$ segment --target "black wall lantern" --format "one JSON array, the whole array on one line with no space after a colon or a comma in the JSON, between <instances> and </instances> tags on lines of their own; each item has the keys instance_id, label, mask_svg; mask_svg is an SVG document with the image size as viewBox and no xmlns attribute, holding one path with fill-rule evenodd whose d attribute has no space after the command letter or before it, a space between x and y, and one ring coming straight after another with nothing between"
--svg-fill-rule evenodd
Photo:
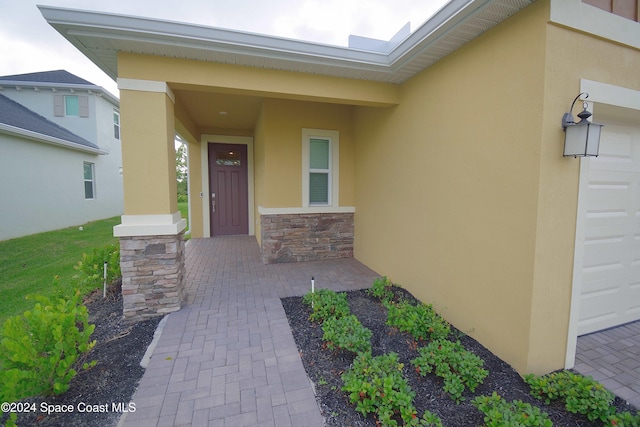
<instances>
[{"instance_id":1,"label":"black wall lantern","mask_svg":"<svg viewBox=\"0 0 640 427\"><path fill-rule=\"evenodd\" d=\"M583 102L583 111L577 115L581 119L577 124L574 120L572 111L575 104L578 99L583 96L583 100L589 97L588 93L581 93L574 99L569 111L562 116L562 127L565 132L564 153L565 157L571 156L575 157L598 156L601 130L604 125L588 121L588 119L593 114L587 110L587 102Z\"/></svg>"}]
</instances>

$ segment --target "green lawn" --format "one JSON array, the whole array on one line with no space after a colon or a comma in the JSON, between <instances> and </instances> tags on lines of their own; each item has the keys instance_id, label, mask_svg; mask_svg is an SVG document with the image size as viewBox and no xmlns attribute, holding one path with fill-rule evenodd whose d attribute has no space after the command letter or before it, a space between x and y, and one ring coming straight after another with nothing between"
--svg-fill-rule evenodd
<instances>
[{"instance_id":1,"label":"green lawn","mask_svg":"<svg viewBox=\"0 0 640 427\"><path fill-rule=\"evenodd\" d=\"M26 295L36 293L47 295L52 293L52 283L55 276L59 276L59 282L62 287L73 287L72 277L76 272L73 267L81 260L83 253L118 241L113 235L113 226L120 224L120 216L108 219L85 224L82 231L75 227L18 238L0 242L0 325L7 317L19 314L32 307L33 302L25 299Z\"/></svg>"},{"instance_id":2,"label":"green lawn","mask_svg":"<svg viewBox=\"0 0 640 427\"><path fill-rule=\"evenodd\" d=\"M182 218L186 219L188 223L188 203L186 202L182 202L184 203L178 203L178 210L180 211ZM188 224L187 225L187 230L188 228Z\"/></svg>"},{"instance_id":3,"label":"green lawn","mask_svg":"<svg viewBox=\"0 0 640 427\"><path fill-rule=\"evenodd\" d=\"M76 273L74 267L82 258L82 254L118 241L113 235L113 227L121 222L119 216L82 225L82 231L75 227L32 235L0 242L0 326L7 317L20 314L33 306L33 302L25 299L25 295L36 294L51 295L54 290L52 286L54 277L58 276L60 286L66 289L75 287L73 277ZM188 219L188 203L179 203L178 206L183 218Z\"/></svg>"}]
</instances>

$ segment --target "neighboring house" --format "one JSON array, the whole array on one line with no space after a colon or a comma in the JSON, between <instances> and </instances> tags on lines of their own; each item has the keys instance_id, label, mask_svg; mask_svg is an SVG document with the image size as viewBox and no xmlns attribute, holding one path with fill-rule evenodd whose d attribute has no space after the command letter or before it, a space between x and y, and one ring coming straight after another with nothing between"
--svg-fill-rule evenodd
<instances>
[{"instance_id":1,"label":"neighboring house","mask_svg":"<svg viewBox=\"0 0 640 427\"><path fill-rule=\"evenodd\" d=\"M453 0L410 35L402 32L388 43L355 37L347 48L150 19L40 6L46 20L119 84L124 127L125 215L114 231L123 245L125 316L136 318L179 309L183 296L183 222L177 212L173 139L175 130L189 143L191 231L195 238L237 233L255 235L266 263L351 255L436 307L453 325L475 338L522 373L542 373L573 365L577 335L640 318L640 28L636 1L630 1L634 19L576 0ZM605 124L598 158L563 157L561 118L579 92L588 92L595 120ZM156 278L146 275L160 256Z\"/></svg>"},{"instance_id":2,"label":"neighboring house","mask_svg":"<svg viewBox=\"0 0 640 427\"><path fill-rule=\"evenodd\" d=\"M1 240L72 226L78 226L90 221L112 217L123 213L122 157L120 144L119 101L104 89L63 70L0 77L0 180L2 184L0 195Z\"/></svg>"}]
</instances>

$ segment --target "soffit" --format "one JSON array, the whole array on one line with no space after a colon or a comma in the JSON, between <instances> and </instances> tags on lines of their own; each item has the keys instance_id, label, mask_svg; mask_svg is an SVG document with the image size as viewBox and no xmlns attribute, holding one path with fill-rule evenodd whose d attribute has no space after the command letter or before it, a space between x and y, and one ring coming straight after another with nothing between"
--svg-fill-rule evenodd
<instances>
[{"instance_id":1,"label":"soffit","mask_svg":"<svg viewBox=\"0 0 640 427\"><path fill-rule=\"evenodd\" d=\"M211 127L240 130L249 130L254 128L262 103L262 98L251 96L217 93L195 90L173 89L176 99L185 109L191 119L201 130Z\"/></svg>"},{"instance_id":2,"label":"soffit","mask_svg":"<svg viewBox=\"0 0 640 427\"><path fill-rule=\"evenodd\" d=\"M38 6L46 21L113 79L117 79L117 52L123 52L170 57L272 69L400 84L535 1L531 0L452 0L430 19L389 52L373 52L250 33L176 22L129 16L44 6Z\"/></svg>"}]
</instances>

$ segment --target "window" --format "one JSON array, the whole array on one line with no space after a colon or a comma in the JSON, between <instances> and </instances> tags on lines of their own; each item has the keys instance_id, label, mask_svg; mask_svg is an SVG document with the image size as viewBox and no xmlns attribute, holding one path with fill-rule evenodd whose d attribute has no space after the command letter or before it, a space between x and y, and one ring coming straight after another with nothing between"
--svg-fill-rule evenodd
<instances>
[{"instance_id":1,"label":"window","mask_svg":"<svg viewBox=\"0 0 640 427\"><path fill-rule=\"evenodd\" d=\"M216 159L216 165L221 166L241 166L241 152L236 150L237 151L216 151L215 157Z\"/></svg>"},{"instance_id":2,"label":"window","mask_svg":"<svg viewBox=\"0 0 640 427\"><path fill-rule=\"evenodd\" d=\"M66 116L73 117L89 117L89 107L88 96L68 95L54 95L54 115L57 117L62 117Z\"/></svg>"},{"instance_id":3,"label":"window","mask_svg":"<svg viewBox=\"0 0 640 427\"><path fill-rule=\"evenodd\" d=\"M64 97L65 105L65 116L79 116L79 105L78 96L66 96Z\"/></svg>"},{"instance_id":4,"label":"window","mask_svg":"<svg viewBox=\"0 0 640 427\"><path fill-rule=\"evenodd\" d=\"M338 206L338 191L339 133L335 131L303 129L303 203L304 207L315 206Z\"/></svg>"},{"instance_id":5,"label":"window","mask_svg":"<svg viewBox=\"0 0 640 427\"><path fill-rule=\"evenodd\" d=\"M114 138L119 140L120 138L120 112L114 109L113 111L114 129Z\"/></svg>"},{"instance_id":6,"label":"window","mask_svg":"<svg viewBox=\"0 0 640 427\"><path fill-rule=\"evenodd\" d=\"M84 185L85 199L95 199L95 176L94 163L84 162Z\"/></svg>"},{"instance_id":7,"label":"window","mask_svg":"<svg viewBox=\"0 0 640 427\"><path fill-rule=\"evenodd\" d=\"M309 165L309 205L325 205L329 204L330 198L330 147L331 139L310 138L309 143L310 148Z\"/></svg>"}]
</instances>

